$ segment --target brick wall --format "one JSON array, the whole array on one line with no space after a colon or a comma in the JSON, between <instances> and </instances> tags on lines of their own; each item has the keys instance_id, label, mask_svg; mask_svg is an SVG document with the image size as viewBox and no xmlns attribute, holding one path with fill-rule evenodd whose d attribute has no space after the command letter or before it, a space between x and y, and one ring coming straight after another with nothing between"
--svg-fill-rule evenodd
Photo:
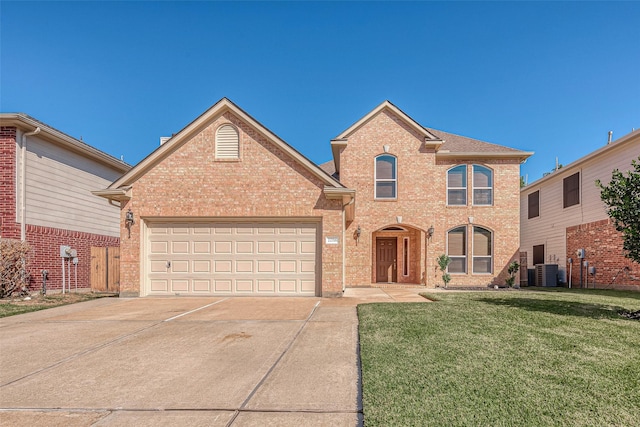
<instances>
[{"instance_id":1,"label":"brick wall","mask_svg":"<svg viewBox=\"0 0 640 427\"><path fill-rule=\"evenodd\" d=\"M16 220L16 127L3 127L0 127L0 230L0 234L3 238L20 239L20 227Z\"/></svg>"},{"instance_id":2,"label":"brick wall","mask_svg":"<svg viewBox=\"0 0 640 427\"><path fill-rule=\"evenodd\" d=\"M435 259L446 251L447 231L459 226L467 226L469 241L473 226L480 226L493 231L493 274L471 274L471 256L468 254L468 274L452 274L451 286L486 286L493 283L504 284L508 275L506 271L509 262L519 257L519 162L515 160L437 160L435 151L424 147L424 138L389 110L383 110L348 137L347 146L341 153L340 180L346 187L357 189L356 218L348 227L347 236L352 236L359 224L362 231L358 244L351 238L346 239L347 286L369 286L374 278L375 233L380 229L391 226L402 226L414 231L414 238L422 241L412 243L412 253L420 259L411 261L421 271L410 274L415 283L424 283L425 270L428 287L441 283L441 274ZM481 164L493 170L494 184L494 206L472 206L471 166L468 166L467 206L446 206L446 184L447 170L458 164ZM384 153L383 145L389 145L389 154L397 157L397 200L374 200L374 157ZM435 232L427 244L424 233L433 225ZM398 225L397 216L402 216L402 223Z\"/></svg>"},{"instance_id":3,"label":"brick wall","mask_svg":"<svg viewBox=\"0 0 640 427\"><path fill-rule=\"evenodd\" d=\"M60 246L65 245L77 250L78 259L77 270L77 284L79 289L86 289L90 287L91 247L118 247L120 238L74 231L31 225L26 226L27 241L32 248L29 257L29 269L31 276L30 288L35 290L42 288L42 270L48 270L47 290L62 290L62 263L60 255ZM75 289L76 271L71 263L71 289ZM69 264L65 261L65 276ZM67 287L69 279L67 275L65 282Z\"/></svg>"},{"instance_id":4,"label":"brick wall","mask_svg":"<svg viewBox=\"0 0 640 427\"><path fill-rule=\"evenodd\" d=\"M572 271L572 287L580 287L580 272L578 260L575 254L578 249L585 249L585 260L589 262L589 266L594 266L596 270L595 276L587 274L587 270L583 269L583 285L588 277L589 282L588 287L603 288L631 289L640 291L640 265L625 257L624 254L622 234L616 231L610 219L606 219L576 226L566 228L566 240L567 256L574 260ZM567 265L567 276L569 271L569 266Z\"/></svg>"},{"instance_id":5,"label":"brick wall","mask_svg":"<svg viewBox=\"0 0 640 427\"><path fill-rule=\"evenodd\" d=\"M134 212L136 223L131 230L131 238L125 237L121 240L121 295L139 295L141 289L140 278L141 258L141 221L157 218L187 218L191 217L210 218L222 217L233 218L262 218L289 217L322 219L320 238L322 243L322 296L342 295L342 245L324 245L325 237L334 236L342 242L342 212L341 201L327 200L322 193L325 184L252 127L244 123L229 111L212 121L201 131L158 163L132 185L132 199L122 207L121 236L127 236L127 231L124 227L124 216L129 208ZM215 132L221 125L232 123L240 132L240 160L215 160Z\"/></svg>"}]
</instances>

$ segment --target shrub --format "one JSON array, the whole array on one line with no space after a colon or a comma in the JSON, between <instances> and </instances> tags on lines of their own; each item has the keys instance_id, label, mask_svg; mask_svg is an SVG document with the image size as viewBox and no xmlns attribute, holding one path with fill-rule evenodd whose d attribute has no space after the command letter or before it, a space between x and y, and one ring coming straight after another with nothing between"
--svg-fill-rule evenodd
<instances>
[{"instance_id":1,"label":"shrub","mask_svg":"<svg viewBox=\"0 0 640 427\"><path fill-rule=\"evenodd\" d=\"M29 274L27 268L27 256L30 249L28 243L16 240L8 239L0 239L0 299L17 293L22 294L27 293L27 287L29 283Z\"/></svg>"}]
</instances>

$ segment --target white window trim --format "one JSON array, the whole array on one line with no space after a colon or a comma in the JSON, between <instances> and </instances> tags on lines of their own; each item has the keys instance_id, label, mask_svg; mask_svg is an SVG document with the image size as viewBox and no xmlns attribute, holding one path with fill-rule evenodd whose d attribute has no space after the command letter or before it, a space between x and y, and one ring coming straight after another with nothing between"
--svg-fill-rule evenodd
<instances>
[{"instance_id":1,"label":"white window trim","mask_svg":"<svg viewBox=\"0 0 640 427\"><path fill-rule=\"evenodd\" d=\"M494 231L486 227L473 225L471 228L471 233L472 237L471 242L471 271L473 275L477 275L486 276L493 275L494 267ZM474 251L475 239L474 240L475 232L475 228L479 228L487 231L490 233L491 245L491 255L489 256L484 255L480 256L476 256ZM490 259L490 272L486 273L484 272L480 272L476 273L474 269L474 262L475 258L487 258L488 256Z\"/></svg>"},{"instance_id":2,"label":"white window trim","mask_svg":"<svg viewBox=\"0 0 640 427\"><path fill-rule=\"evenodd\" d=\"M472 200L473 206L494 206L494 173L493 169L483 165L477 164L473 164L471 169L472 169L471 176L472 174ZM491 180L492 186L488 187L476 187L475 182L475 167L479 167L488 170L491 174ZM491 190L491 204L480 204L476 203L475 198L475 189L480 190Z\"/></svg>"},{"instance_id":3,"label":"white window trim","mask_svg":"<svg viewBox=\"0 0 640 427\"><path fill-rule=\"evenodd\" d=\"M398 164L397 157L391 154L386 153L378 155L374 159L374 200L397 200L398 196L398 185L397 181L398 173ZM389 157L394 159L395 173L395 179L377 179L377 160L382 157ZM378 197L377 192L377 182L393 182L395 186L395 197Z\"/></svg>"},{"instance_id":4,"label":"white window trim","mask_svg":"<svg viewBox=\"0 0 640 427\"><path fill-rule=\"evenodd\" d=\"M463 225L459 225L461 226L456 226L446 231L446 252L445 252L450 259L457 258L465 258L464 265L464 272L450 272L447 266L447 273L454 275L468 275L468 239L467 240L468 233L468 227ZM448 237L450 232L454 230L460 228L465 227L465 240L464 245L465 251L467 255L462 256L458 255L454 256L449 255L449 250L448 246L449 242L449 238Z\"/></svg>"},{"instance_id":5,"label":"white window trim","mask_svg":"<svg viewBox=\"0 0 640 427\"><path fill-rule=\"evenodd\" d=\"M467 178L468 172L468 168L466 164L459 164L449 168L446 172L446 199L447 206L467 206L468 202ZM463 180L464 184L464 187L449 187L449 173L454 169L464 165L465 169L465 175ZM462 204L450 204L449 197L449 189L454 190L464 190L465 196L465 202Z\"/></svg>"}]
</instances>

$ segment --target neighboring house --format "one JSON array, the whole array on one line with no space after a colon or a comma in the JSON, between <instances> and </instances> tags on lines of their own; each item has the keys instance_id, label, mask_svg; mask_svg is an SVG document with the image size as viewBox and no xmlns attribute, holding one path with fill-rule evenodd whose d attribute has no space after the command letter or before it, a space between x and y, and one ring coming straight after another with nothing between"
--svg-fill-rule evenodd
<instances>
[{"instance_id":1,"label":"neighboring house","mask_svg":"<svg viewBox=\"0 0 640 427\"><path fill-rule=\"evenodd\" d=\"M107 188L93 193L121 204L121 295L297 295L340 296L346 286L368 286L378 281L435 285L440 274L435 269L435 258L446 251L452 256L452 284L484 286L504 279L507 263L519 254L519 166L529 153L424 128L386 101L331 142L337 168L326 172L291 147L225 97Z\"/></svg>"},{"instance_id":2,"label":"neighboring house","mask_svg":"<svg viewBox=\"0 0 640 427\"><path fill-rule=\"evenodd\" d=\"M42 285L42 270L48 270L47 289L61 290L64 264L67 287L71 276L71 286L74 290L77 281L78 288L90 287L91 247L117 247L119 243L119 209L92 195L91 190L108 184L128 170L130 166L119 160L22 113L0 113L0 185L2 192L0 207L0 237L26 241L32 248L29 258L30 289L39 289ZM68 258L61 258L61 246L67 246L74 250Z\"/></svg>"},{"instance_id":3,"label":"neighboring house","mask_svg":"<svg viewBox=\"0 0 640 427\"><path fill-rule=\"evenodd\" d=\"M571 282L572 287L589 286L640 289L640 265L624 257L622 234L617 232L607 214L605 205L600 199L600 190L595 183L598 178L604 184L609 184L614 168L624 172L632 170L631 161L640 155L640 129L631 133L544 177L521 189L521 249L529 267L539 264L558 264L558 282L565 283ZM584 249L582 269L578 249ZM590 273L588 267L596 267Z\"/></svg>"}]
</instances>

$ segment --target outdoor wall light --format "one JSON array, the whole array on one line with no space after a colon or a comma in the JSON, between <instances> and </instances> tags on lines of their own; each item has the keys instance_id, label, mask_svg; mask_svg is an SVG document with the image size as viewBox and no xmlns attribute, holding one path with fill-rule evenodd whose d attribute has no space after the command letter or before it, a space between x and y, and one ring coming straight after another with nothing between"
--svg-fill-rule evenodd
<instances>
[{"instance_id":1,"label":"outdoor wall light","mask_svg":"<svg viewBox=\"0 0 640 427\"><path fill-rule=\"evenodd\" d=\"M130 232L131 226L135 223L134 219L134 215L130 208L129 208L125 216L125 227L127 228L128 232L128 238L130 238Z\"/></svg>"},{"instance_id":2,"label":"outdoor wall light","mask_svg":"<svg viewBox=\"0 0 640 427\"><path fill-rule=\"evenodd\" d=\"M427 231L428 238L431 238L433 236L434 232L435 232L434 227L432 224Z\"/></svg>"},{"instance_id":3,"label":"outdoor wall light","mask_svg":"<svg viewBox=\"0 0 640 427\"><path fill-rule=\"evenodd\" d=\"M358 225L354 233L354 237L356 241L356 245L358 244L360 236L361 236L361 229L360 225Z\"/></svg>"}]
</instances>

